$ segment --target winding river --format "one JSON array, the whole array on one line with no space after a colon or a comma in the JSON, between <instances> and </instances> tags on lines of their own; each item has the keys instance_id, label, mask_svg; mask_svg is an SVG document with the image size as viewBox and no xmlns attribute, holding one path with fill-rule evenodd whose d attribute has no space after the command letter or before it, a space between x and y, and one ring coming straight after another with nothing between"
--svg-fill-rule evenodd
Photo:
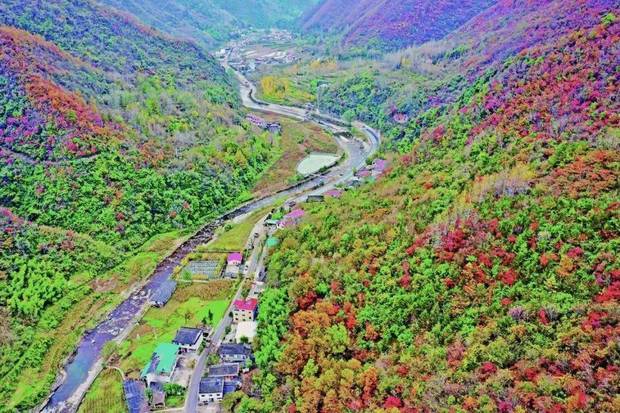
<instances>
[{"instance_id":1,"label":"winding river","mask_svg":"<svg viewBox=\"0 0 620 413\"><path fill-rule=\"evenodd\" d=\"M102 368L101 352L105 344L127 333L141 316L148 305L148 296L170 278L174 269L186 255L193 251L197 246L210 240L218 227L225 222L263 208L284 196L297 201L310 194L319 194L327 191L351 178L356 170L365 164L366 159L376 152L380 143L380 133L364 124L356 123L356 127L367 135L368 141L364 142L353 138L348 139L340 137L335 138L347 155L344 161L323 174L311 177L301 183L263 198L251 201L210 222L180 246L168 257L159 263L146 284L130 295L109 314L104 321L85 333L76 349L58 376L57 383L52 393L40 410L51 413L75 412L84 395ZM337 132L343 130L343 121L315 113L310 113L301 108L270 104L254 98L256 87L239 72L235 72L239 81L240 93L243 104L250 109L302 120L310 120L329 130Z\"/></svg>"}]
</instances>

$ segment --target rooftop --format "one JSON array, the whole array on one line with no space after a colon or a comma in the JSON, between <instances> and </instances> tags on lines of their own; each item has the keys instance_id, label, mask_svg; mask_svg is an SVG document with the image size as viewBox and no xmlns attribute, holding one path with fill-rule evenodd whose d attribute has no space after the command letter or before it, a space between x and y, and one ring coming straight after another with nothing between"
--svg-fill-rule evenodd
<instances>
[{"instance_id":1,"label":"rooftop","mask_svg":"<svg viewBox=\"0 0 620 413\"><path fill-rule=\"evenodd\" d=\"M293 219L302 218L304 215L305 217L305 211L301 209L295 209L285 216L286 219Z\"/></svg>"},{"instance_id":2,"label":"rooftop","mask_svg":"<svg viewBox=\"0 0 620 413\"><path fill-rule=\"evenodd\" d=\"M179 347L177 344L169 343L160 343L155 350L145 368L142 370L141 377L143 377L150 373L161 374L170 374L174 368L176 363Z\"/></svg>"},{"instance_id":3,"label":"rooftop","mask_svg":"<svg viewBox=\"0 0 620 413\"><path fill-rule=\"evenodd\" d=\"M209 367L208 374L209 377L216 377L235 376L239 374L239 363L224 363L222 364L217 364Z\"/></svg>"},{"instance_id":4,"label":"rooftop","mask_svg":"<svg viewBox=\"0 0 620 413\"><path fill-rule=\"evenodd\" d=\"M222 344L218 350L218 354L223 355L243 355L248 356L251 354L251 350L247 345L243 344L226 343Z\"/></svg>"},{"instance_id":5,"label":"rooftop","mask_svg":"<svg viewBox=\"0 0 620 413\"><path fill-rule=\"evenodd\" d=\"M342 191L337 189L333 189L331 190L326 192L325 195L329 197L338 198L340 198L342 195Z\"/></svg>"},{"instance_id":6,"label":"rooftop","mask_svg":"<svg viewBox=\"0 0 620 413\"><path fill-rule=\"evenodd\" d=\"M199 393L202 394L223 393L224 381L222 378L212 378L208 377L202 379L199 386Z\"/></svg>"},{"instance_id":7,"label":"rooftop","mask_svg":"<svg viewBox=\"0 0 620 413\"><path fill-rule=\"evenodd\" d=\"M176 281L168 280L161 284L161 285L157 290L152 293L151 300L152 302L163 303L165 304L170 299L176 288Z\"/></svg>"},{"instance_id":8,"label":"rooftop","mask_svg":"<svg viewBox=\"0 0 620 413\"><path fill-rule=\"evenodd\" d=\"M225 381L224 384L223 391L224 395L233 392L237 390L238 386L236 381Z\"/></svg>"},{"instance_id":9,"label":"rooftop","mask_svg":"<svg viewBox=\"0 0 620 413\"><path fill-rule=\"evenodd\" d=\"M242 311L254 311L257 307L258 301L254 298L250 298L252 299L242 300L236 300L234 301L234 305L235 309Z\"/></svg>"},{"instance_id":10,"label":"rooftop","mask_svg":"<svg viewBox=\"0 0 620 413\"><path fill-rule=\"evenodd\" d=\"M279 243L279 239L275 237L269 237L266 242L267 247L272 248L278 245Z\"/></svg>"},{"instance_id":11,"label":"rooftop","mask_svg":"<svg viewBox=\"0 0 620 413\"><path fill-rule=\"evenodd\" d=\"M150 411L148 407L148 403L145 392L144 385L141 381L137 380L125 380L123 383L124 396L125 400L129 413L145 413Z\"/></svg>"},{"instance_id":12,"label":"rooftop","mask_svg":"<svg viewBox=\"0 0 620 413\"><path fill-rule=\"evenodd\" d=\"M384 172L387 167L387 161L384 159L375 159L375 161L372 165L373 169L378 172Z\"/></svg>"},{"instance_id":13,"label":"rooftop","mask_svg":"<svg viewBox=\"0 0 620 413\"><path fill-rule=\"evenodd\" d=\"M227 262L239 261L239 262L243 260L243 256L241 252L232 252L234 253L230 253L227 258Z\"/></svg>"},{"instance_id":14,"label":"rooftop","mask_svg":"<svg viewBox=\"0 0 620 413\"><path fill-rule=\"evenodd\" d=\"M173 341L173 343L181 345L194 345L200 338L203 333L202 329L194 328L183 327L178 330L176 335Z\"/></svg>"},{"instance_id":15,"label":"rooftop","mask_svg":"<svg viewBox=\"0 0 620 413\"><path fill-rule=\"evenodd\" d=\"M356 174L356 176L361 177L368 177L371 175L371 171L370 171L367 169L360 169Z\"/></svg>"}]
</instances>

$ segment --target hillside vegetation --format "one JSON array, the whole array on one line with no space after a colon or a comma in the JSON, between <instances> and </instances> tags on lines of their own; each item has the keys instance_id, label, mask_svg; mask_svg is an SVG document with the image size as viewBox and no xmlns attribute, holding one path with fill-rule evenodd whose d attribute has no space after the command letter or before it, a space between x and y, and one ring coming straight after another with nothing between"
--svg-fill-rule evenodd
<instances>
[{"instance_id":1,"label":"hillside vegetation","mask_svg":"<svg viewBox=\"0 0 620 413\"><path fill-rule=\"evenodd\" d=\"M182 37L190 38L208 47L213 48L234 37L240 29L251 27L260 28L283 27L291 27L302 14L306 10L315 4L317 0L174 0L170 1L148 0L101 0L102 3L133 14L142 21L167 33Z\"/></svg>"},{"instance_id":2,"label":"hillside vegetation","mask_svg":"<svg viewBox=\"0 0 620 413\"><path fill-rule=\"evenodd\" d=\"M155 251L140 251L141 246L159 234L175 231L177 239L223 211L246 199L252 186L267 167L274 162L269 138L255 133L242 120L234 85L222 68L204 50L194 44L171 38L138 23L135 19L87 1L8 1L0 3L0 234L0 305L2 313L0 332L0 411L23 411L33 407L46 396L64 358L71 352L84 329L97 321L128 286L144 277L171 247Z\"/></svg>"},{"instance_id":3,"label":"hillside vegetation","mask_svg":"<svg viewBox=\"0 0 620 413\"><path fill-rule=\"evenodd\" d=\"M531 19L532 26L521 27L522 33L554 27L553 35L523 36L521 48L502 47L485 68L478 64L469 72L467 58L460 63L464 73L480 73L467 80L467 86L454 91L454 101L432 107L404 127L411 132L394 138L399 139L399 152L387 154L393 166L375 183L323 204L308 204L309 218L298 228L280 233L281 243L269 259L267 291L261 296L253 394L262 393L261 399L236 394L227 398L229 412L352 412L449 412L608 412L620 410L618 362L620 263L617 252L620 238L619 192L620 152L617 57L620 32L616 2L561 2L527 2L550 26ZM493 13L519 16L521 2L504 2ZM356 107L371 108L365 101Z\"/></svg>"},{"instance_id":4,"label":"hillside vegetation","mask_svg":"<svg viewBox=\"0 0 620 413\"><path fill-rule=\"evenodd\" d=\"M301 21L302 28L309 32L328 32L342 36L342 43L346 48L357 47L365 53L372 49L391 50L442 38L485 9L496 2L496 0L455 1L451 0L380 0L323 0L317 6L305 13Z\"/></svg>"},{"instance_id":5,"label":"hillside vegetation","mask_svg":"<svg viewBox=\"0 0 620 413\"><path fill-rule=\"evenodd\" d=\"M322 91L321 105L323 110L358 118L380 127L395 141L409 141L418 138L422 127L426 126L429 109L439 110L459 99L463 90L475 82L484 83L500 70L510 58L534 46L552 42L572 31L591 27L600 21L600 16L615 3L609 0L593 0L586 2L547 0L538 2L516 1L501 1L444 39L390 54L378 61L355 61L350 64L341 63L340 68L327 74L314 72L311 67L305 76L328 80L330 86Z\"/></svg>"}]
</instances>

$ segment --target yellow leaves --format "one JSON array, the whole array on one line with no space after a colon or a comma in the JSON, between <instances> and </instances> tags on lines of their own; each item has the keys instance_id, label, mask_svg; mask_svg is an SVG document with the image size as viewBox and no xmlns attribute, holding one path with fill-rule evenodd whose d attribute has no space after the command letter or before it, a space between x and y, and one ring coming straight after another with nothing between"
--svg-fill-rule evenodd
<instances>
[{"instance_id":1,"label":"yellow leaves","mask_svg":"<svg viewBox=\"0 0 620 413\"><path fill-rule=\"evenodd\" d=\"M290 81L285 78L281 78L274 76L264 76L260 82L262 91L265 96L274 98L283 99L286 95L290 88Z\"/></svg>"},{"instance_id":2,"label":"yellow leaves","mask_svg":"<svg viewBox=\"0 0 620 413\"><path fill-rule=\"evenodd\" d=\"M471 205L482 201L489 195L502 196L511 196L529 190L530 184L537 177L527 164L522 163L518 163L513 167L498 173L476 177L469 187L462 192L457 198L453 204L452 208L437 219L436 222L445 222L448 217L453 217L464 216L471 209Z\"/></svg>"},{"instance_id":3,"label":"yellow leaves","mask_svg":"<svg viewBox=\"0 0 620 413\"><path fill-rule=\"evenodd\" d=\"M310 63L310 69L315 72L332 72L337 70L338 66L335 60L331 59L316 59Z\"/></svg>"},{"instance_id":4,"label":"yellow leaves","mask_svg":"<svg viewBox=\"0 0 620 413\"><path fill-rule=\"evenodd\" d=\"M562 255L559 265L559 266L556 271L559 276L562 277L567 277L572 274L573 271L575 267L573 260L568 256L566 255Z\"/></svg>"}]
</instances>

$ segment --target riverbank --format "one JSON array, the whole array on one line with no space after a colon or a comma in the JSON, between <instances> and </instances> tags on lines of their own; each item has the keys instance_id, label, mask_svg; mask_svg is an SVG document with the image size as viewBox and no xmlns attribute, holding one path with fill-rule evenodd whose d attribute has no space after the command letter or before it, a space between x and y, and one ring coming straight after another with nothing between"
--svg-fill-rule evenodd
<instances>
[{"instance_id":1,"label":"riverbank","mask_svg":"<svg viewBox=\"0 0 620 413\"><path fill-rule=\"evenodd\" d=\"M366 159L375 152L379 144L378 139L371 138L372 145L361 145L358 141L351 139L336 138L337 143L347 155L345 162L319 176L311 178L293 186L266 197L246 203L206 225L193 237L189 239L167 259L160 263L149 281L138 295L133 295L116 308L105 321L84 337L77 351L76 356L66 367L67 377L59 389L52 395L47 411L60 411L57 406L61 406L68 400L81 400L85 391L83 385L86 365L89 372L100 360L99 356L104 344L115 337L109 330L124 331L130 325L134 317L146 304L146 297L172 275L174 269L185 256L201 244L212 238L216 228L228 220L248 213L273 203L275 199L282 197L297 199L306 194L322 190L326 191L350 178L355 170L364 164ZM302 109L281 107L267 104L261 110L295 119L305 119L306 114ZM240 86L241 100L253 110L256 105L251 98L252 84L241 81ZM315 123L329 130L339 130L340 126L322 120ZM68 407L68 411L73 411L78 407L74 404ZM370 138L372 129L368 128L365 132ZM242 80L244 75L237 73Z\"/></svg>"}]
</instances>

